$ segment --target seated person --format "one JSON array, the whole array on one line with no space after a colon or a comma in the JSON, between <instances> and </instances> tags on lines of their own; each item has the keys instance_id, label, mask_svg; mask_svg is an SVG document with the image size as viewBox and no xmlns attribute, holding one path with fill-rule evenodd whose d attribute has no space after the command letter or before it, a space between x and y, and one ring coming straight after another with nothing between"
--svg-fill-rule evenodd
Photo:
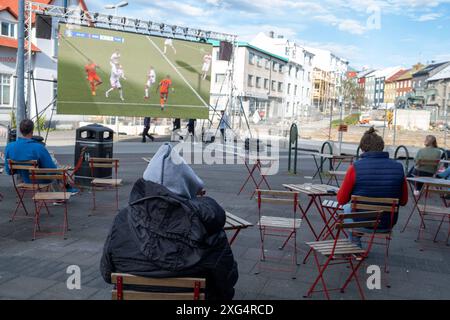
<instances>
[{"instance_id":1,"label":"seated person","mask_svg":"<svg viewBox=\"0 0 450 320\"><path fill-rule=\"evenodd\" d=\"M33 139L34 123L28 119L23 119L20 124L20 131L23 137L18 137L16 141L10 143L6 146L5 153L5 171L7 174L11 174L9 168L8 159L15 161L22 161L37 160L39 168L47 168L52 169L57 167L53 161L51 156L43 144ZM31 183L28 170L19 170L18 173L24 183Z\"/></svg>"},{"instance_id":2,"label":"seated person","mask_svg":"<svg viewBox=\"0 0 450 320\"><path fill-rule=\"evenodd\" d=\"M389 158L389 152L383 152L384 144L382 137L378 135L372 126L362 137L360 143L360 147L363 152L360 159L348 168L346 175L337 195L337 199L340 205L344 205L344 213L351 213L351 204L349 203L352 195L379 198L399 198L399 206L406 206L408 199L408 190L406 178L405 178L402 164ZM398 211L395 215L391 226L391 218L389 214L383 214L376 231L382 233L387 232L396 224L398 218ZM355 236L351 237L354 242L360 245L360 237Z\"/></svg>"},{"instance_id":3,"label":"seated person","mask_svg":"<svg viewBox=\"0 0 450 320\"><path fill-rule=\"evenodd\" d=\"M120 211L116 217L110 232L106 240L100 266L102 276L106 282L111 283L111 273L117 272L150 277L204 277L206 281L206 299L232 299L234 295L234 286L238 278L237 264L234 260L233 255L224 230L226 215L220 205L213 198L197 196L203 192L203 182L186 163L170 144L165 143L157 152L150 162L141 179L137 180L130 195L129 206Z\"/></svg>"},{"instance_id":4,"label":"seated person","mask_svg":"<svg viewBox=\"0 0 450 320\"><path fill-rule=\"evenodd\" d=\"M417 153L415 159L415 166L409 171L409 176L413 176L430 177L434 176L438 168L439 164L436 160L440 160L442 155L442 151L438 148L437 143L436 137L432 135L427 135L424 142L425 148L420 149ZM419 160L435 160L437 164L421 164ZM419 192L422 187L423 183L415 183L415 190Z\"/></svg>"}]
</instances>

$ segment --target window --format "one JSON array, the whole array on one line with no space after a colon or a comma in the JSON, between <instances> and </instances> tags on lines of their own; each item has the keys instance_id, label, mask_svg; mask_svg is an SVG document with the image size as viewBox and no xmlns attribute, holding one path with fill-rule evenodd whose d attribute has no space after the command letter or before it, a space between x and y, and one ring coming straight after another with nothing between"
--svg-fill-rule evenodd
<instances>
[{"instance_id":1,"label":"window","mask_svg":"<svg viewBox=\"0 0 450 320\"><path fill-rule=\"evenodd\" d=\"M293 68L290 64L289 69L289 76L292 76L292 70Z\"/></svg>"},{"instance_id":2,"label":"window","mask_svg":"<svg viewBox=\"0 0 450 320\"><path fill-rule=\"evenodd\" d=\"M273 80L272 83L272 90L275 91L276 89L276 81Z\"/></svg>"},{"instance_id":3,"label":"window","mask_svg":"<svg viewBox=\"0 0 450 320\"><path fill-rule=\"evenodd\" d=\"M11 37L15 38L16 36L16 32L15 34L16 29L16 25L13 23L5 22L1 22L1 35L4 36Z\"/></svg>"},{"instance_id":4,"label":"window","mask_svg":"<svg viewBox=\"0 0 450 320\"><path fill-rule=\"evenodd\" d=\"M248 87L253 87L253 77L252 75L248 75L248 84L247 82Z\"/></svg>"},{"instance_id":5,"label":"window","mask_svg":"<svg viewBox=\"0 0 450 320\"><path fill-rule=\"evenodd\" d=\"M215 83L222 84L224 82L225 78L225 74L216 74L215 79Z\"/></svg>"},{"instance_id":6,"label":"window","mask_svg":"<svg viewBox=\"0 0 450 320\"><path fill-rule=\"evenodd\" d=\"M261 77L256 77L256 86L257 88L261 88Z\"/></svg>"},{"instance_id":7,"label":"window","mask_svg":"<svg viewBox=\"0 0 450 320\"><path fill-rule=\"evenodd\" d=\"M308 81L311 81L311 72L308 72Z\"/></svg>"},{"instance_id":8,"label":"window","mask_svg":"<svg viewBox=\"0 0 450 320\"><path fill-rule=\"evenodd\" d=\"M263 60L264 58L260 56L257 56L257 65L258 67L262 67Z\"/></svg>"},{"instance_id":9,"label":"window","mask_svg":"<svg viewBox=\"0 0 450 320\"><path fill-rule=\"evenodd\" d=\"M256 57L254 53L250 52L249 53L249 59L248 63L252 65L255 63L255 57Z\"/></svg>"},{"instance_id":10,"label":"window","mask_svg":"<svg viewBox=\"0 0 450 320\"><path fill-rule=\"evenodd\" d=\"M282 92L283 90L283 83L282 82L278 82L278 92Z\"/></svg>"},{"instance_id":11,"label":"window","mask_svg":"<svg viewBox=\"0 0 450 320\"><path fill-rule=\"evenodd\" d=\"M270 69L270 65L271 61L268 59L266 59L265 62L265 69L269 70Z\"/></svg>"},{"instance_id":12,"label":"window","mask_svg":"<svg viewBox=\"0 0 450 320\"><path fill-rule=\"evenodd\" d=\"M273 71L277 71L278 69L278 64L275 62L273 62Z\"/></svg>"},{"instance_id":13,"label":"window","mask_svg":"<svg viewBox=\"0 0 450 320\"><path fill-rule=\"evenodd\" d=\"M408 83L408 87L411 87L411 80L409 80Z\"/></svg>"},{"instance_id":14,"label":"window","mask_svg":"<svg viewBox=\"0 0 450 320\"><path fill-rule=\"evenodd\" d=\"M286 105L286 113L289 113L290 102L287 102Z\"/></svg>"},{"instance_id":15,"label":"window","mask_svg":"<svg viewBox=\"0 0 450 320\"><path fill-rule=\"evenodd\" d=\"M282 73L283 71L284 65L280 64L279 65L279 72Z\"/></svg>"},{"instance_id":16,"label":"window","mask_svg":"<svg viewBox=\"0 0 450 320\"><path fill-rule=\"evenodd\" d=\"M220 51L219 49L216 53L216 60L220 60Z\"/></svg>"},{"instance_id":17,"label":"window","mask_svg":"<svg viewBox=\"0 0 450 320\"><path fill-rule=\"evenodd\" d=\"M268 79L264 79L264 89L269 89L269 80Z\"/></svg>"},{"instance_id":18,"label":"window","mask_svg":"<svg viewBox=\"0 0 450 320\"><path fill-rule=\"evenodd\" d=\"M11 103L11 94L10 96L11 90L11 75L7 74L0 74L0 105L5 105L9 106Z\"/></svg>"},{"instance_id":19,"label":"window","mask_svg":"<svg viewBox=\"0 0 450 320\"><path fill-rule=\"evenodd\" d=\"M289 82L287 89L287 94L290 94L291 89L291 85Z\"/></svg>"},{"instance_id":20,"label":"window","mask_svg":"<svg viewBox=\"0 0 450 320\"><path fill-rule=\"evenodd\" d=\"M297 95L297 90L298 86L296 84L294 87L294 95Z\"/></svg>"}]
</instances>

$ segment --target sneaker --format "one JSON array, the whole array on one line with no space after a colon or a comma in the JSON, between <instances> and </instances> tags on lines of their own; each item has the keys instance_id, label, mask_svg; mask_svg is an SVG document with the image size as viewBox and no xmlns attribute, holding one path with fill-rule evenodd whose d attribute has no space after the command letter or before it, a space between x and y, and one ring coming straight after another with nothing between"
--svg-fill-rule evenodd
<instances>
[{"instance_id":1,"label":"sneaker","mask_svg":"<svg viewBox=\"0 0 450 320\"><path fill-rule=\"evenodd\" d=\"M122 101L126 100L122 97L120 97L121 101Z\"/></svg>"},{"instance_id":2,"label":"sneaker","mask_svg":"<svg viewBox=\"0 0 450 320\"><path fill-rule=\"evenodd\" d=\"M105 97L108 98L109 96L109 94L107 90L105 93Z\"/></svg>"}]
</instances>

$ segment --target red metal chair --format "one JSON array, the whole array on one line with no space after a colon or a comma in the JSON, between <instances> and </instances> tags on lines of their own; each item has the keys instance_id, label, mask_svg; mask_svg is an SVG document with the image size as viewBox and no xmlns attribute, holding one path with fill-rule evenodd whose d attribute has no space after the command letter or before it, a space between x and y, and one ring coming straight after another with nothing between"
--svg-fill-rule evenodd
<instances>
[{"instance_id":1,"label":"red metal chair","mask_svg":"<svg viewBox=\"0 0 450 320\"><path fill-rule=\"evenodd\" d=\"M389 231L381 233L377 232L374 236L375 240L373 244L385 246L384 267L384 272L389 274L389 254L390 242L392 239L392 231L394 223L394 218L396 213L398 213L399 205L399 199L393 198L376 198L372 197L352 196L351 198L352 212L365 211L370 210L374 210L381 211L383 215L389 215ZM354 231L353 233L360 236L365 237L372 237L372 232L360 232ZM378 239L385 240L382 242L377 242ZM390 286L388 283L388 287Z\"/></svg>"},{"instance_id":2,"label":"red metal chair","mask_svg":"<svg viewBox=\"0 0 450 320\"><path fill-rule=\"evenodd\" d=\"M17 179L17 174L24 170L28 171L33 168L37 168L38 164L38 160L19 161L15 161L8 158L8 164L14 188L16 192L17 198L17 204L13 213L10 220L11 222L15 219L18 212L20 208L23 208L26 217L28 217L29 213L25 205L24 200L27 195L33 196L36 191L47 190L50 184L46 183L37 184L20 182Z\"/></svg>"},{"instance_id":3,"label":"red metal chair","mask_svg":"<svg viewBox=\"0 0 450 320\"><path fill-rule=\"evenodd\" d=\"M72 193L66 192L67 178L67 169L50 169L32 168L30 171L32 181L34 185L39 185L40 181L48 181L61 182L63 192L49 191L44 192L38 191L35 192L33 198L35 205L35 219L33 235L33 240L35 240L37 234L57 235L62 235L65 240L65 232L68 231L68 201ZM41 232L40 218L41 210L44 205L48 211L47 203L60 203L64 208L64 213L63 226L57 226L62 228L62 232Z\"/></svg>"},{"instance_id":4,"label":"red metal chair","mask_svg":"<svg viewBox=\"0 0 450 320\"><path fill-rule=\"evenodd\" d=\"M205 300L205 293L203 292L206 286L206 280L202 278L154 278L135 276L130 274L112 273L111 276L111 283L116 285L112 292L112 300ZM137 291L126 288L126 286L134 286L132 285L142 288L147 287L152 289L151 292L147 291Z\"/></svg>"},{"instance_id":5,"label":"red metal chair","mask_svg":"<svg viewBox=\"0 0 450 320\"><path fill-rule=\"evenodd\" d=\"M312 249L319 274L309 289L305 297L311 297L314 292L324 292L327 299L330 299L329 291L339 290L343 293L351 281L354 279L357 285L361 298L365 299L364 293L358 275L358 270L368 256L370 252L375 237L375 233L381 217L382 211L370 211L366 212L361 212L346 214L342 213L338 215L338 222L336 225L337 232L334 240L327 240L305 243ZM328 267L334 265L339 265L342 264L348 264L351 269L350 275L346 279L342 287L334 289L329 289L326 284L324 274ZM346 228L350 233L352 228L372 228L373 231L369 239L367 248L363 249L345 237L343 239L341 236ZM320 280L322 284L323 290L315 290L315 289ZM323 264L320 263L318 255L324 256L325 260ZM351 221L358 219L363 219L366 221L355 222L346 222L348 218Z\"/></svg>"},{"instance_id":6,"label":"red metal chair","mask_svg":"<svg viewBox=\"0 0 450 320\"><path fill-rule=\"evenodd\" d=\"M261 261L265 261L268 257L266 257L265 248L265 236L286 237L283 243L279 248L282 251L292 238L294 240L292 260L293 267L289 270L283 269L276 269L266 268L270 270L285 271L293 271L293 278L295 278L295 273L297 265L299 264L297 258L297 231L300 227L302 219L297 218L298 198L298 192L288 191L266 190L257 190L258 214L258 225L260 230L261 248ZM261 215L262 203L268 203L287 206L291 207L292 211L292 217L270 216L265 216Z\"/></svg>"},{"instance_id":7,"label":"red metal chair","mask_svg":"<svg viewBox=\"0 0 450 320\"><path fill-rule=\"evenodd\" d=\"M96 198L96 189L107 189L115 191L115 207L112 207L117 210L119 206L119 198L118 187L122 184L122 179L118 179L118 174L119 160L110 158L89 158L89 164L91 171L91 175L92 179L91 183L93 199L93 212L98 208ZM100 168L107 169L112 169L113 173L113 178L95 178L95 170ZM101 206L104 207L111 208L111 206Z\"/></svg>"},{"instance_id":8,"label":"red metal chair","mask_svg":"<svg viewBox=\"0 0 450 320\"><path fill-rule=\"evenodd\" d=\"M75 178L76 173L80 170L83 163L85 153L86 153L87 148L86 146L81 149L79 157L75 165L72 170L68 169L72 172L68 173L68 180L70 185L73 186L77 187L81 192L83 189L80 185L76 183Z\"/></svg>"}]
</instances>

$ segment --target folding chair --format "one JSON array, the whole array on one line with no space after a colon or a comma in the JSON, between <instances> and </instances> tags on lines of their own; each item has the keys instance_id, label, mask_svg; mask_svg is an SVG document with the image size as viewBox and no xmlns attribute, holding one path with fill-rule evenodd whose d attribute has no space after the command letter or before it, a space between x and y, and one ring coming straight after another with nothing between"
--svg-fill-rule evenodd
<instances>
[{"instance_id":1,"label":"folding chair","mask_svg":"<svg viewBox=\"0 0 450 320\"><path fill-rule=\"evenodd\" d=\"M205 293L203 293L206 284L206 280L201 278L152 278L136 276L128 274L114 273L111 276L112 283L116 285L112 292L112 300L205 300ZM123 286L129 286L132 285L143 289L138 291L125 288ZM148 291L144 291L146 286Z\"/></svg>"},{"instance_id":2,"label":"folding chair","mask_svg":"<svg viewBox=\"0 0 450 320\"><path fill-rule=\"evenodd\" d=\"M290 270L277 269L275 270L288 271L294 271L293 279L295 275L296 266L299 264L297 260L297 231L300 227L302 219L297 218L298 198L298 192L288 191L266 190L261 190L257 189L258 215L258 224L260 232L261 246L261 261L266 261L265 244L265 236L287 237L279 249L283 250L290 240L294 239L294 251L292 257L293 268ZM290 206L292 209L292 218L269 216L262 216L261 211L262 203L269 203L279 205Z\"/></svg>"},{"instance_id":3,"label":"folding chair","mask_svg":"<svg viewBox=\"0 0 450 320\"><path fill-rule=\"evenodd\" d=\"M35 240L39 229L39 234L56 235L62 235L65 240L65 232L68 231L68 212L67 205L71 195L72 194L66 191L67 177L67 169L51 169L31 168L30 171L32 181L34 185L39 185L40 181L52 181L61 183L63 192L51 191L42 192L38 191L35 192L33 198L35 205L35 219L33 235L33 240ZM47 203L59 203L63 205L64 209L64 214L63 225L57 227L62 227L62 232L40 232L41 227L40 220L41 209L45 206L48 211Z\"/></svg>"},{"instance_id":4,"label":"folding chair","mask_svg":"<svg viewBox=\"0 0 450 320\"><path fill-rule=\"evenodd\" d=\"M385 249L384 264L384 272L389 274L389 254L390 242L392 239L392 231L394 224L395 213L398 213L399 207L399 199L393 198L380 198L357 196L352 196L351 199L352 212L365 211L369 210L374 211L381 211L382 215L380 218L381 220L384 215L389 215L389 230L385 232L380 233L380 232L375 233L374 238L384 240L384 242L380 242L374 241L373 243L377 245L383 245L387 248ZM354 231L353 233L359 236L366 237L368 236L371 237L373 232ZM387 287L390 287L389 283Z\"/></svg>"},{"instance_id":5,"label":"folding chair","mask_svg":"<svg viewBox=\"0 0 450 320\"><path fill-rule=\"evenodd\" d=\"M17 198L17 204L13 213L10 218L10 222L14 221L15 218L20 208L22 207L25 213L25 216L28 217L29 213L25 205L24 200L27 194L33 195L35 191L47 190L50 184L46 183L37 184L20 182L17 179L17 175L23 170L29 171L29 170L38 166L38 160L19 161L15 161L8 158L8 164L14 188L16 192Z\"/></svg>"},{"instance_id":6,"label":"folding chair","mask_svg":"<svg viewBox=\"0 0 450 320\"><path fill-rule=\"evenodd\" d=\"M119 160L110 158L89 158L89 164L91 171L91 175L92 179L91 183L93 198L93 211L97 210L96 195L96 188L107 189L111 189L115 190L115 204L116 202L115 209L117 210L119 206L119 201L118 186L122 184L122 179L117 178L118 174ZM113 178L95 178L95 170L101 168L112 169L113 173Z\"/></svg>"},{"instance_id":7,"label":"folding chair","mask_svg":"<svg viewBox=\"0 0 450 320\"><path fill-rule=\"evenodd\" d=\"M82 187L76 183L75 178L76 173L79 171L83 163L85 153L86 153L87 148L86 146L81 149L79 157L75 165L71 171L71 173L68 173L68 176L69 184L76 187L80 190L82 190Z\"/></svg>"},{"instance_id":8,"label":"folding chair","mask_svg":"<svg viewBox=\"0 0 450 320\"><path fill-rule=\"evenodd\" d=\"M366 212L362 212L346 214L342 213L338 215L338 222L336 226L337 231L335 239L331 240L326 240L306 243L313 251L316 264L319 274L308 291L305 297L311 297L314 292L324 292L327 299L330 299L329 291L340 290L341 293L344 293L351 280L355 279L361 298L365 299L361 284L358 277L358 270L368 256L372 246L376 230L379 223L382 211L370 211ZM350 275L346 279L342 287L335 289L328 289L323 275L330 265L348 264L351 269ZM340 238L344 230L355 228L371 228L373 231L366 249L361 248L357 245L346 238ZM320 280L324 290L314 290ZM325 256L325 263L321 264L317 255ZM365 219L365 221L353 222L346 222L347 220L354 221L358 219Z\"/></svg>"}]
</instances>

